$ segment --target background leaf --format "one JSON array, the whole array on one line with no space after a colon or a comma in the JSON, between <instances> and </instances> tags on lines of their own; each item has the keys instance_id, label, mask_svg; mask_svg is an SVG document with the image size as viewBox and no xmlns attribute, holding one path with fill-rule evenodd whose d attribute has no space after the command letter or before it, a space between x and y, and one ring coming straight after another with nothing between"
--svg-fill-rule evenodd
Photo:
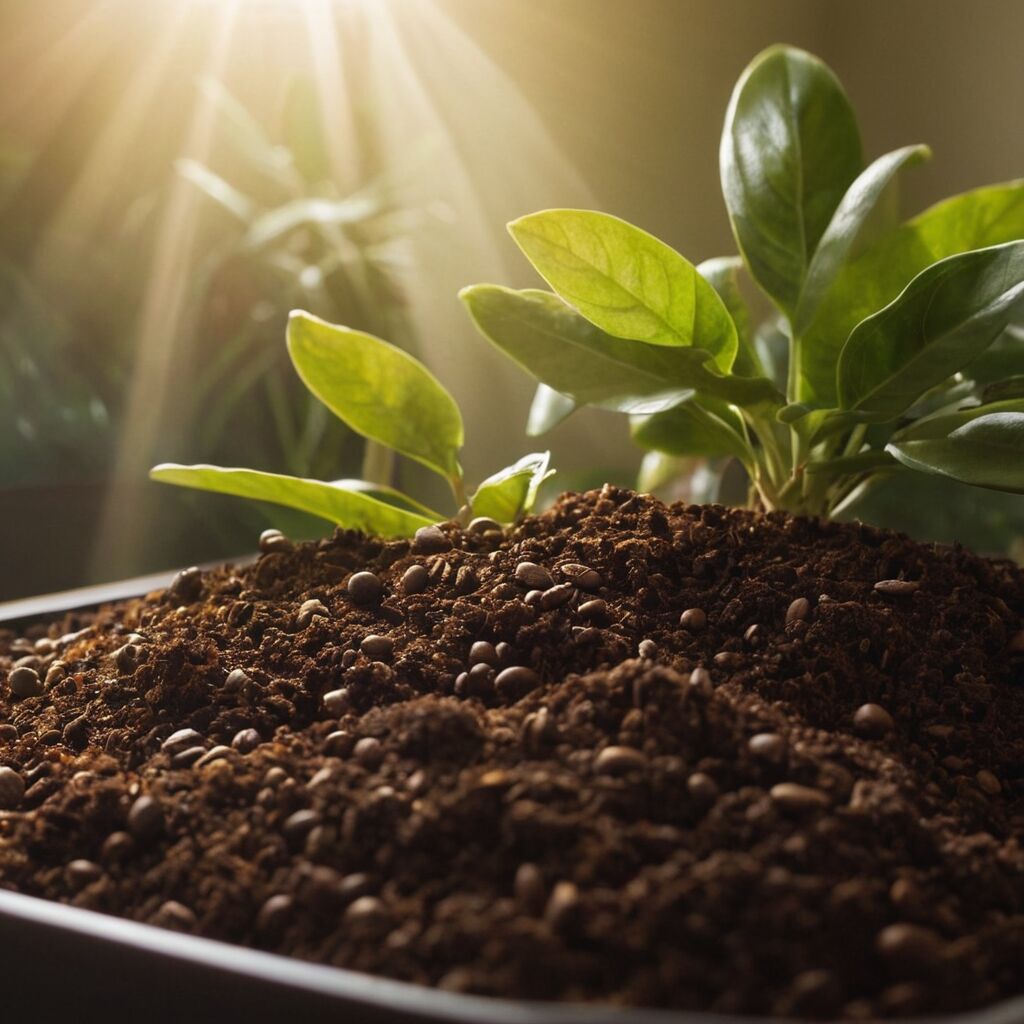
<instances>
[{"instance_id":1,"label":"background leaf","mask_svg":"<svg viewBox=\"0 0 1024 1024\"><path fill-rule=\"evenodd\" d=\"M1024 238L1024 180L972 190L939 203L888 234L843 267L801 339L797 358L796 399L821 406L836 405L837 399L835 367L842 347L856 325L894 300L917 274L935 262L956 254Z\"/></svg>"},{"instance_id":2,"label":"background leaf","mask_svg":"<svg viewBox=\"0 0 1024 1024\"><path fill-rule=\"evenodd\" d=\"M676 456L701 456L705 457L734 456L749 464L752 459L752 453L742 433L737 432L736 415L725 405L714 411L691 399L663 412L648 416L631 416L630 428L633 439L643 448L652 449Z\"/></svg>"},{"instance_id":3,"label":"background leaf","mask_svg":"<svg viewBox=\"0 0 1024 1024\"><path fill-rule=\"evenodd\" d=\"M1014 304L1024 292L1024 241L951 256L920 273L894 302L856 327L841 353L837 371L840 407L867 413L880 420L896 418L924 392L967 365L1001 334L1012 314Z\"/></svg>"},{"instance_id":4,"label":"background leaf","mask_svg":"<svg viewBox=\"0 0 1024 1024\"><path fill-rule=\"evenodd\" d=\"M379 499L387 490L358 481L367 488L358 490L330 483L244 469L201 465L187 466L162 463L151 470L150 477L156 481L282 505L307 512L347 528L385 537L410 536L417 529L444 519L439 515L423 515ZM412 502L397 492L390 492L405 502Z\"/></svg>"},{"instance_id":5,"label":"background leaf","mask_svg":"<svg viewBox=\"0 0 1024 1024\"><path fill-rule=\"evenodd\" d=\"M474 516L487 516L501 523L512 523L532 507L541 483L550 475L549 468L550 452L528 454L510 466L489 477L481 483L469 501Z\"/></svg>"},{"instance_id":6,"label":"background leaf","mask_svg":"<svg viewBox=\"0 0 1024 1024\"><path fill-rule=\"evenodd\" d=\"M846 190L861 170L861 145L855 117L841 85L829 69L811 54L789 46L773 46L756 57L743 73L734 90L726 116L720 151L722 188L736 240L756 282L792 318L815 249Z\"/></svg>"},{"instance_id":7,"label":"background leaf","mask_svg":"<svg viewBox=\"0 0 1024 1024\"><path fill-rule=\"evenodd\" d=\"M526 436L533 437L546 433L563 421L576 410L576 403L570 398L552 389L541 382L537 387L530 408L526 428Z\"/></svg>"},{"instance_id":8,"label":"background leaf","mask_svg":"<svg viewBox=\"0 0 1024 1024\"><path fill-rule=\"evenodd\" d=\"M693 348L645 345L612 337L579 315L558 297L539 290L516 291L494 285L474 285L459 293L477 326L485 337L543 383L581 405L591 404L621 412L648 413L671 407L697 390L737 405L776 404L781 398L773 384L765 378L722 377L704 366L705 354Z\"/></svg>"},{"instance_id":9,"label":"background leaf","mask_svg":"<svg viewBox=\"0 0 1024 1024\"><path fill-rule=\"evenodd\" d=\"M1016 493L1024 493L1024 412L999 412L979 417L956 429L946 438L891 443L886 450L909 468L935 473L978 486Z\"/></svg>"},{"instance_id":10,"label":"background leaf","mask_svg":"<svg viewBox=\"0 0 1024 1024\"><path fill-rule=\"evenodd\" d=\"M509 232L540 274L563 299L594 324L615 337L665 346L690 346L708 351L721 371L730 370L737 351L736 328L716 292L687 260L667 245L646 232L608 214L579 210L548 210L521 218L509 224Z\"/></svg>"},{"instance_id":11,"label":"background leaf","mask_svg":"<svg viewBox=\"0 0 1024 1024\"><path fill-rule=\"evenodd\" d=\"M414 459L450 479L461 476L457 455L463 443L462 417L452 397L422 363L396 347L369 334L333 325L307 313L294 311L289 320L287 336L288 349L297 372L310 391L357 433Z\"/></svg>"}]
</instances>

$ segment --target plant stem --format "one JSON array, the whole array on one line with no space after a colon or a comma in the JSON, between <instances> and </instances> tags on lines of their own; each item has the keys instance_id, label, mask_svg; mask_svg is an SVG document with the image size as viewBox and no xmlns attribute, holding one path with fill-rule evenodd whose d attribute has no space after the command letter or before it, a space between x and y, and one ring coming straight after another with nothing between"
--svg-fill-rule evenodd
<instances>
[{"instance_id":1,"label":"plant stem","mask_svg":"<svg viewBox=\"0 0 1024 1024\"><path fill-rule=\"evenodd\" d=\"M395 453L390 449L376 442L367 440L365 444L362 462L362 479L388 486L392 486L394 482Z\"/></svg>"}]
</instances>

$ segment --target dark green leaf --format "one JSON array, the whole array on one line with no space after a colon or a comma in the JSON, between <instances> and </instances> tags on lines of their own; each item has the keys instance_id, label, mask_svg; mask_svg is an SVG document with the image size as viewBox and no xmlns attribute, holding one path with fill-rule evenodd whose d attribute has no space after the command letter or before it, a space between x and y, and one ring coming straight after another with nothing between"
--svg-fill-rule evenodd
<instances>
[{"instance_id":1,"label":"dark green leaf","mask_svg":"<svg viewBox=\"0 0 1024 1024\"><path fill-rule=\"evenodd\" d=\"M422 363L396 347L369 334L334 325L299 310L290 315L287 337L288 349L297 372L311 392L357 433L417 460L450 480L462 476L457 456L463 442L462 418L452 397Z\"/></svg>"},{"instance_id":2,"label":"dark green leaf","mask_svg":"<svg viewBox=\"0 0 1024 1024\"><path fill-rule=\"evenodd\" d=\"M998 401L1007 399L1024 397L1024 374L1011 376L988 385L982 390L981 399L983 403Z\"/></svg>"},{"instance_id":3,"label":"dark green leaf","mask_svg":"<svg viewBox=\"0 0 1024 1024\"><path fill-rule=\"evenodd\" d=\"M763 378L722 377L705 365L707 354L687 347L646 345L609 336L577 313L556 296L538 290L517 291L493 285L475 285L459 293L482 334L537 379L581 405L591 404L622 412L649 413L668 408L698 391L737 405L777 404L781 397L770 382Z\"/></svg>"},{"instance_id":4,"label":"dark green leaf","mask_svg":"<svg viewBox=\"0 0 1024 1024\"><path fill-rule=\"evenodd\" d=\"M901 168L930 158L931 152L927 146L916 145L902 148L878 158L860 174L847 190L819 242L809 266L794 317L794 333L798 336L809 326L825 294L862 235L880 198Z\"/></svg>"},{"instance_id":5,"label":"dark green leaf","mask_svg":"<svg viewBox=\"0 0 1024 1024\"><path fill-rule=\"evenodd\" d=\"M953 431L982 416L1003 412L1024 413L1024 398L1014 398L951 410L947 409L923 418L896 432L892 437L893 443L903 443L904 441L929 440L946 438Z\"/></svg>"},{"instance_id":6,"label":"dark green leaf","mask_svg":"<svg viewBox=\"0 0 1024 1024\"><path fill-rule=\"evenodd\" d=\"M816 477L836 478L847 476L856 476L863 473L877 471L893 464L892 456L883 451L867 450L856 454L823 461L812 461L807 464L805 472Z\"/></svg>"},{"instance_id":7,"label":"dark green leaf","mask_svg":"<svg viewBox=\"0 0 1024 1024\"><path fill-rule=\"evenodd\" d=\"M802 334L797 359L796 399L820 406L837 404L836 367L841 349L856 325L894 300L917 274L939 260L956 254L1024 238L1024 180L974 190L943 201L887 235L843 267L822 302L810 327Z\"/></svg>"},{"instance_id":8,"label":"dark green leaf","mask_svg":"<svg viewBox=\"0 0 1024 1024\"><path fill-rule=\"evenodd\" d=\"M981 416L956 429L945 438L908 441L890 444L886 450L907 467L946 476L970 484L1013 493L1024 493L1024 412L1000 412Z\"/></svg>"},{"instance_id":9,"label":"dark green leaf","mask_svg":"<svg viewBox=\"0 0 1024 1024\"><path fill-rule=\"evenodd\" d=\"M509 230L518 245L555 292L591 322L614 337L655 345L701 349L710 354L721 371L730 370L737 351L736 327L716 292L688 261L660 240L614 216L583 210L547 210L510 222Z\"/></svg>"},{"instance_id":10,"label":"dark green leaf","mask_svg":"<svg viewBox=\"0 0 1024 1024\"><path fill-rule=\"evenodd\" d=\"M359 490L323 482L243 469L201 465L189 466L162 464L150 470L150 477L157 481L282 505L311 513L338 525L385 537L410 536L420 527L439 521L443 517L437 514L423 515L403 508L372 495L390 490L358 480ZM390 492L407 503L416 504L396 492Z\"/></svg>"},{"instance_id":11,"label":"dark green leaf","mask_svg":"<svg viewBox=\"0 0 1024 1024\"><path fill-rule=\"evenodd\" d=\"M861 170L861 145L854 114L838 80L822 62L804 51L786 46L773 46L757 56L744 72L734 90L726 116L720 152L722 186L735 237L755 280L789 317L794 313L814 252L846 190Z\"/></svg>"},{"instance_id":12,"label":"dark green leaf","mask_svg":"<svg viewBox=\"0 0 1024 1024\"><path fill-rule=\"evenodd\" d=\"M530 510L535 502L539 486L553 473L549 470L550 452L529 454L483 481L470 499L470 505L474 516L486 516L502 523L511 523Z\"/></svg>"},{"instance_id":13,"label":"dark green leaf","mask_svg":"<svg viewBox=\"0 0 1024 1024\"><path fill-rule=\"evenodd\" d=\"M1016 301L1024 292L1024 242L1014 242L947 258L921 272L891 304L856 327L842 350L838 366L839 407L864 413L879 421L896 418L914 402L919 396L971 362L1003 332Z\"/></svg>"},{"instance_id":14,"label":"dark green leaf","mask_svg":"<svg viewBox=\"0 0 1024 1024\"><path fill-rule=\"evenodd\" d=\"M526 431L527 436L534 437L544 434L563 421L576 410L576 403L570 398L541 383L537 386L528 416Z\"/></svg>"}]
</instances>

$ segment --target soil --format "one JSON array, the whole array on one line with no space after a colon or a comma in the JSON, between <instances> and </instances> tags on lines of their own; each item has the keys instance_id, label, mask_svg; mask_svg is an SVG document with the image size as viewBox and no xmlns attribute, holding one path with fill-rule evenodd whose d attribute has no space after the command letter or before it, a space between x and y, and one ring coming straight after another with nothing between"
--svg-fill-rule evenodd
<instances>
[{"instance_id":1,"label":"soil","mask_svg":"<svg viewBox=\"0 0 1024 1024\"><path fill-rule=\"evenodd\" d=\"M673 506L609 487L572 496L506 534L444 526L413 542L385 543L349 532L295 547L278 538L252 567L182 574L170 591L0 640L0 804L0 886L240 944L458 991L749 1013L858 1018L968 1009L1024 991L1024 574L1018 567L866 527L707 507Z\"/></svg>"}]
</instances>

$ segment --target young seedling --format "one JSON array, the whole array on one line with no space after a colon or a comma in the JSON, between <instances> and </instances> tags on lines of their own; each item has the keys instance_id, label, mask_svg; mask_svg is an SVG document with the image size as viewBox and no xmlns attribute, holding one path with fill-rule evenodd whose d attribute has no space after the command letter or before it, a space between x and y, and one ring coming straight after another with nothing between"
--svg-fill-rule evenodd
<instances>
[{"instance_id":1,"label":"young seedling","mask_svg":"<svg viewBox=\"0 0 1024 1024\"><path fill-rule=\"evenodd\" d=\"M818 58L789 46L775 46L761 53L742 74L728 107L720 149L721 178L726 207L740 254L694 265L647 232L604 213L566 209L546 210L511 222L509 232L553 292L475 285L461 295L482 334L541 382L528 421L528 434L541 434L583 404L629 413L634 439L656 457L647 478L669 471L679 457L736 457L751 477L751 504L809 514L833 514L881 476L915 469L998 490L1024 492L1024 338L1006 329L1024 309L1024 180L978 189L941 202L905 224L893 225L891 208L897 172L930 156L924 145L905 146L864 166L855 116L838 80ZM975 384L969 369L999 338L1008 372L996 387ZM755 333L739 284L740 272L748 273L777 309ZM787 358L780 372L771 373L772 337L780 335Z\"/></svg>"},{"instance_id":2,"label":"young seedling","mask_svg":"<svg viewBox=\"0 0 1024 1024\"><path fill-rule=\"evenodd\" d=\"M468 496L458 455L463 444L463 420L454 399L422 363L395 346L366 333L331 324L297 310L289 316L287 346L293 365L307 388L357 434L419 462L446 478L462 518L483 517L510 524L533 507L541 483L551 475L548 452L530 454L485 480ZM450 518L387 486L360 480L319 481L239 468L197 465L160 464L150 471L153 480L278 504L308 512L342 526L386 537L409 536L419 528Z\"/></svg>"}]
</instances>

